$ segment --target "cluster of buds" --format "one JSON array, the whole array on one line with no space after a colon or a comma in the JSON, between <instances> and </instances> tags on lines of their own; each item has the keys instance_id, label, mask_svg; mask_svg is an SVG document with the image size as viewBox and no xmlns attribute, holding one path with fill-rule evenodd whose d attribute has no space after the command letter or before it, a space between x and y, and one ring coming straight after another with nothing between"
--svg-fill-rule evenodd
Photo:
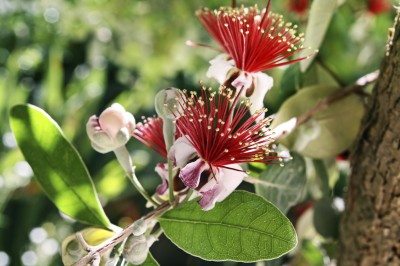
<instances>
[{"instance_id":1,"label":"cluster of buds","mask_svg":"<svg viewBox=\"0 0 400 266\"><path fill-rule=\"evenodd\" d=\"M146 235L146 231L148 231L148 225L145 219L139 219L133 224L133 228L132 233L127 239L124 245L123 254L126 261L134 265L141 265L146 259L149 253L149 249L153 243L157 240L154 236L150 235Z\"/></svg>"}]
</instances>

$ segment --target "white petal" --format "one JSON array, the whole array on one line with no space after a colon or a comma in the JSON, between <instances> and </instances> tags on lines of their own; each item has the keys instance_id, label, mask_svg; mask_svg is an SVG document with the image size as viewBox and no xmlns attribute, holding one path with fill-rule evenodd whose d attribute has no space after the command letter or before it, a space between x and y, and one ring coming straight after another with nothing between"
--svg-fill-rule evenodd
<instances>
[{"instance_id":1,"label":"white petal","mask_svg":"<svg viewBox=\"0 0 400 266\"><path fill-rule=\"evenodd\" d=\"M183 168L189 161L189 160L193 158L196 153L195 149L186 136L181 136L183 137L178 138L171 147L171 148L168 155L170 159L175 160L176 165L180 168Z\"/></svg>"},{"instance_id":2,"label":"white petal","mask_svg":"<svg viewBox=\"0 0 400 266\"><path fill-rule=\"evenodd\" d=\"M232 86L236 87L239 91L242 87L243 89L243 95L241 96L244 96L246 89L250 88L252 84L253 80L252 75L246 73L242 71L240 71L240 73L238 77L232 82Z\"/></svg>"},{"instance_id":3,"label":"white petal","mask_svg":"<svg viewBox=\"0 0 400 266\"><path fill-rule=\"evenodd\" d=\"M282 137L285 135L290 134L295 128L297 123L297 119L298 118L294 117L290 119L289 120L278 125L272 130L271 137L275 139Z\"/></svg>"},{"instance_id":4,"label":"white petal","mask_svg":"<svg viewBox=\"0 0 400 266\"><path fill-rule=\"evenodd\" d=\"M122 127L130 127L134 124L134 120L133 116L125 111L124 107L117 103L114 103L108 108L103 111L99 117L99 122L101 129L108 133L113 139Z\"/></svg>"},{"instance_id":5,"label":"white petal","mask_svg":"<svg viewBox=\"0 0 400 266\"><path fill-rule=\"evenodd\" d=\"M258 110L262 109L264 107L263 103L265 96L270 89L271 89L273 85L273 78L266 74L261 72L257 72L252 74L254 82L254 90L253 94L249 97L249 99L252 104L250 107L250 112L253 114Z\"/></svg>"},{"instance_id":6,"label":"white petal","mask_svg":"<svg viewBox=\"0 0 400 266\"><path fill-rule=\"evenodd\" d=\"M219 84L223 84L227 79L228 72L233 68L234 68L234 61L232 60L227 60L227 56L225 54L221 54L208 62L210 62L210 66L207 72L206 76L209 78L213 78L218 81Z\"/></svg>"},{"instance_id":7,"label":"white petal","mask_svg":"<svg viewBox=\"0 0 400 266\"><path fill-rule=\"evenodd\" d=\"M214 207L216 202L220 202L224 200L228 196L238 187L243 180L246 174L242 169L239 164L234 164L230 165L226 165L226 167L233 168L231 169L223 168L218 168L216 175L216 178L212 178L201 188L199 192L203 195L202 199L200 200L200 204L204 210L209 210Z\"/></svg>"}]
</instances>

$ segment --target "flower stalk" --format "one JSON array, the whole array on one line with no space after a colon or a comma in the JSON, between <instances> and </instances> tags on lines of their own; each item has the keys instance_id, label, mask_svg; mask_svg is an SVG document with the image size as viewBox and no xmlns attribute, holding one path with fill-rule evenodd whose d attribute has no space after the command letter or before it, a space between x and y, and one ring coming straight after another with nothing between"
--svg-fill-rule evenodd
<instances>
[{"instance_id":1,"label":"flower stalk","mask_svg":"<svg viewBox=\"0 0 400 266\"><path fill-rule=\"evenodd\" d=\"M118 161L121 165L123 168L127 176L133 185L137 190L147 201L151 202L154 206L158 206L159 204L151 198L144 188L143 187L137 177L135 173L134 167L132 163L132 160L126 147L124 146L123 146L113 151L115 154Z\"/></svg>"},{"instance_id":2,"label":"flower stalk","mask_svg":"<svg viewBox=\"0 0 400 266\"><path fill-rule=\"evenodd\" d=\"M175 126L172 119L166 117L164 118L163 119L163 132L167 151L170 149L173 144L174 140L175 130ZM170 184L168 188L169 195L169 199L170 203L174 203L173 178L173 164L172 160L169 158L167 159L168 169L168 183Z\"/></svg>"}]
</instances>

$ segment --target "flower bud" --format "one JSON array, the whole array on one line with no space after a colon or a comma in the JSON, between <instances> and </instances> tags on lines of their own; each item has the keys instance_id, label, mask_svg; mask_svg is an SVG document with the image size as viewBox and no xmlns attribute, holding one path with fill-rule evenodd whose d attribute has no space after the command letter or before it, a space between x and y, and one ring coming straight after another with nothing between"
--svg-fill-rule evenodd
<instances>
[{"instance_id":1,"label":"flower bud","mask_svg":"<svg viewBox=\"0 0 400 266\"><path fill-rule=\"evenodd\" d=\"M139 265L143 263L146 259L148 255L149 249L149 247L145 235L136 236L132 234L133 235L130 235L126 241L124 248L123 253L124 258L130 263L134 265Z\"/></svg>"},{"instance_id":2,"label":"flower bud","mask_svg":"<svg viewBox=\"0 0 400 266\"><path fill-rule=\"evenodd\" d=\"M134 236L138 236L142 235L146 232L147 228L147 222L143 218L134 222L133 226L132 233Z\"/></svg>"},{"instance_id":3,"label":"flower bud","mask_svg":"<svg viewBox=\"0 0 400 266\"><path fill-rule=\"evenodd\" d=\"M62 243L62 252L61 250L62 260L64 265L72 265L74 264L80 259L88 253L85 249L79 242L76 238L75 234L67 237Z\"/></svg>"},{"instance_id":4,"label":"flower bud","mask_svg":"<svg viewBox=\"0 0 400 266\"><path fill-rule=\"evenodd\" d=\"M182 107L180 106L179 100L181 96L181 93L179 89L171 87L166 89L162 90L156 94L155 99L155 108L158 115L162 118L174 119L175 118L174 113L176 116L177 112L178 114L177 109Z\"/></svg>"},{"instance_id":5,"label":"flower bud","mask_svg":"<svg viewBox=\"0 0 400 266\"><path fill-rule=\"evenodd\" d=\"M115 103L101 113L99 117L94 115L90 117L88 123L87 121L86 129L93 148L100 153L107 153L125 145L128 141L133 133L135 126L135 120L132 114L125 111L124 107L117 103Z\"/></svg>"}]
</instances>

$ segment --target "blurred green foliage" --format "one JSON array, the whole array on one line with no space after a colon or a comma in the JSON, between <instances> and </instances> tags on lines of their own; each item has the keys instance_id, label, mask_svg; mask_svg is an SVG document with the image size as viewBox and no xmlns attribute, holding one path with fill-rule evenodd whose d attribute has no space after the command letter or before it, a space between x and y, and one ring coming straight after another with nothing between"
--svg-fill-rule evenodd
<instances>
[{"instance_id":1,"label":"blurred green foliage","mask_svg":"<svg viewBox=\"0 0 400 266\"><path fill-rule=\"evenodd\" d=\"M100 155L92 150L85 132L85 125L88 117L102 110L113 102L120 102L140 120L141 115L150 116L154 114L153 97L159 89L171 86L182 88L196 88L199 80L215 85L213 81L206 80L207 63L216 53L210 49L186 47L185 40L192 40L216 46L201 27L194 14L195 10L202 6L214 8L220 5L228 5L231 1L213 0L209 1L105 0L0 0L0 137L0 264L8 261L10 265L60 265L59 248L62 239L73 231L80 230L82 226L60 217L59 212L43 195L36 183L31 182L32 172L17 149L8 125L8 113L11 106L20 103L32 103L45 109L62 127L67 136L79 150L94 179L107 213L113 223L123 226L142 214L144 202L135 193L111 155ZM275 85L265 101L271 112L275 112L286 99L305 86L335 81L340 84L351 84L359 77L378 68L384 53L387 29L392 23L393 12L384 13L378 16L367 12L366 1L347 0L335 14L315 64L303 75L294 67L269 71L275 80ZM159 180L154 171L154 165L162 159L137 142L132 140L129 147L135 161L140 179L149 191L153 191ZM177 265L202 265L202 261L186 255L162 240L156 246L155 256L162 265L173 258ZM300 265L321 265L321 261L326 252L313 244L307 243L300 251L309 263ZM273 1L273 9L299 25L304 30L308 15L298 15L287 10L287 1ZM342 197L347 172L330 161L326 162L330 175L339 177L340 184L335 186L335 193ZM315 176L310 172L308 190L309 198L318 198ZM262 7L267 1L237 1L247 5L257 4ZM335 77L321 78L334 71Z\"/></svg>"}]
</instances>

